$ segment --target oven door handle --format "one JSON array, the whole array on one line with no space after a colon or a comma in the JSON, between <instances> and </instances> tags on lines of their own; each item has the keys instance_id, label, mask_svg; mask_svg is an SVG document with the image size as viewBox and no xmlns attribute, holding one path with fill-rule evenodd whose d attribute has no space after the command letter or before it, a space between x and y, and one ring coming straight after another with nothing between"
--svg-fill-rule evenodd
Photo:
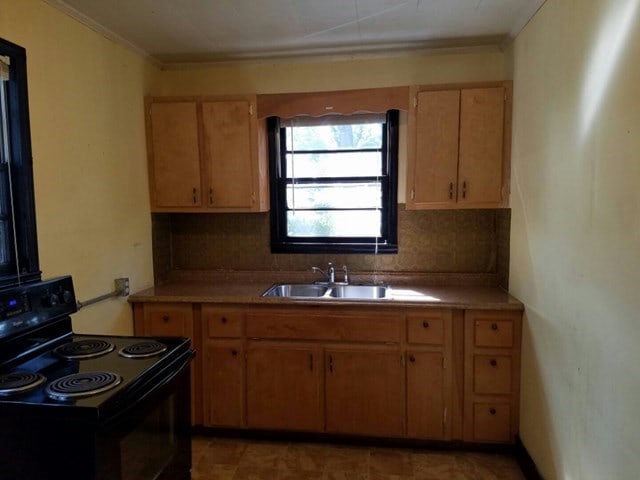
<instances>
[{"instance_id":1,"label":"oven door handle","mask_svg":"<svg viewBox=\"0 0 640 480\"><path fill-rule=\"evenodd\" d=\"M195 354L194 350L190 350L182 354L181 358L175 361L170 365L171 369L171 373L163 377L159 383L155 383L152 388L145 390L141 396L137 397L134 394L149 385L150 381L145 382L133 391L124 399L119 403L126 402L127 406L123 408L118 408L117 413L109 417L105 424L110 424L129 414L129 412L137 408L149 398L161 390L170 383L188 367ZM132 396L134 397L134 401L130 401Z\"/></svg>"}]
</instances>

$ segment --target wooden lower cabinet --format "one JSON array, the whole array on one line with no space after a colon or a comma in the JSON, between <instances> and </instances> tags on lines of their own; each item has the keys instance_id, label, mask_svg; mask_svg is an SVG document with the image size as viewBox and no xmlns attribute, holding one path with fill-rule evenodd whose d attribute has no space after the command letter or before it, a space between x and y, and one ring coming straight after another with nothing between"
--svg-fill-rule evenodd
<instances>
[{"instance_id":1,"label":"wooden lower cabinet","mask_svg":"<svg viewBox=\"0 0 640 480\"><path fill-rule=\"evenodd\" d=\"M326 432L382 436L401 436L404 432L404 402L403 387L404 370L401 353L397 348L391 349L369 350L328 348L325 352L325 378Z\"/></svg>"},{"instance_id":2,"label":"wooden lower cabinet","mask_svg":"<svg viewBox=\"0 0 640 480\"><path fill-rule=\"evenodd\" d=\"M445 438L445 426L447 411L447 394L445 387L444 355L440 352L424 352L409 350L407 354L407 433L409 437L429 438L441 440Z\"/></svg>"},{"instance_id":3,"label":"wooden lower cabinet","mask_svg":"<svg viewBox=\"0 0 640 480\"><path fill-rule=\"evenodd\" d=\"M204 346L204 369L203 390L204 400L203 404L204 424L208 426L243 427L245 423L244 418L244 350L242 340L228 340L206 340Z\"/></svg>"},{"instance_id":4,"label":"wooden lower cabinet","mask_svg":"<svg viewBox=\"0 0 640 480\"><path fill-rule=\"evenodd\" d=\"M264 342L250 342L247 349L246 358L247 393L247 424L249 428L288 430L321 431L323 426L321 397L322 387L321 351L319 347L306 344L271 344Z\"/></svg>"},{"instance_id":5,"label":"wooden lower cabinet","mask_svg":"<svg viewBox=\"0 0 640 480\"><path fill-rule=\"evenodd\" d=\"M181 337L187 337L191 339L191 348L197 353L190 366L191 396L191 421L194 426L202 423L201 363L199 356L201 336L193 333L199 331L196 324L199 320L194 313L194 306L189 303L174 302L170 303L151 302L142 304L134 304L133 310L134 314L134 333L138 336L162 337L166 336Z\"/></svg>"},{"instance_id":6,"label":"wooden lower cabinet","mask_svg":"<svg viewBox=\"0 0 640 480\"><path fill-rule=\"evenodd\" d=\"M192 365L192 422L209 427L313 432L378 437L497 443L513 443L518 429L520 366L521 311L456 310L441 308L330 306L326 308L303 306L256 306L151 302L133 305L136 335L191 337L197 355Z\"/></svg>"},{"instance_id":7,"label":"wooden lower cabinet","mask_svg":"<svg viewBox=\"0 0 640 480\"><path fill-rule=\"evenodd\" d=\"M518 429L518 417L520 374L520 350L522 323L521 312L483 310L465 310L465 331L465 373L464 440L472 442L496 442L513 443Z\"/></svg>"}]
</instances>

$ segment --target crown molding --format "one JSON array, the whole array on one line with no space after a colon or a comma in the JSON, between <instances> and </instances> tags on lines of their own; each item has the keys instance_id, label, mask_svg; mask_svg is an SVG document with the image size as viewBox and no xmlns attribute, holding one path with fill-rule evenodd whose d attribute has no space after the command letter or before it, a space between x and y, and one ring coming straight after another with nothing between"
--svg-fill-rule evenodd
<instances>
[{"instance_id":1,"label":"crown molding","mask_svg":"<svg viewBox=\"0 0 640 480\"><path fill-rule=\"evenodd\" d=\"M49 5L79 22L95 32L141 56L145 59L160 69L163 65L161 62L144 49L114 32L100 23L84 14L62 0L43 0Z\"/></svg>"}]
</instances>

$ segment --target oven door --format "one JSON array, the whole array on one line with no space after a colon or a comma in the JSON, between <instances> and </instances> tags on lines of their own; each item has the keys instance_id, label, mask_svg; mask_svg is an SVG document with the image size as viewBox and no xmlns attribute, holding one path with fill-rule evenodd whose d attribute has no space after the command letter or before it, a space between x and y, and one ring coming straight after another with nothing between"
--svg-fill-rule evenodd
<instances>
[{"instance_id":1,"label":"oven door","mask_svg":"<svg viewBox=\"0 0 640 480\"><path fill-rule=\"evenodd\" d=\"M129 397L128 404L121 409L102 426L96 438L96 480L185 480L190 478L191 459L190 412L190 373L189 364L194 352L186 352L159 377L155 377L136 390L141 393L134 398Z\"/></svg>"}]
</instances>

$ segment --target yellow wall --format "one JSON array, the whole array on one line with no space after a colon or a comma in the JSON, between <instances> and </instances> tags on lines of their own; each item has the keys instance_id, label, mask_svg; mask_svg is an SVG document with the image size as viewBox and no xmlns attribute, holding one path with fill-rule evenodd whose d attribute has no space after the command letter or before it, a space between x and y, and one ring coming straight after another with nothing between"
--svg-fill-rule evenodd
<instances>
[{"instance_id":1,"label":"yellow wall","mask_svg":"<svg viewBox=\"0 0 640 480\"><path fill-rule=\"evenodd\" d=\"M640 120L640 0L549 0L514 42L514 99L512 171L511 292L526 304L526 323L523 343L521 431L523 441L546 479L638 479L640 468L640 415L637 408L640 397Z\"/></svg>"},{"instance_id":2,"label":"yellow wall","mask_svg":"<svg viewBox=\"0 0 640 480\"><path fill-rule=\"evenodd\" d=\"M162 71L162 95L264 93L274 93L371 88L417 84L430 84L460 82L504 80L504 58L502 52L495 50L480 49L472 52L440 53L382 58L324 61L318 60L234 63Z\"/></svg>"},{"instance_id":3,"label":"yellow wall","mask_svg":"<svg viewBox=\"0 0 640 480\"><path fill-rule=\"evenodd\" d=\"M0 0L0 37L27 48L28 78L35 185L38 240L43 278L66 274L73 274L77 296L81 301L113 290L113 279L122 276L130 277L132 292L151 285L153 280L152 269L151 232L147 179L143 105L143 95L150 93L158 70L139 56L97 34L40 0ZM90 306L73 316L74 329L79 332L130 334L132 330L131 311L126 299L120 298Z\"/></svg>"}]
</instances>

